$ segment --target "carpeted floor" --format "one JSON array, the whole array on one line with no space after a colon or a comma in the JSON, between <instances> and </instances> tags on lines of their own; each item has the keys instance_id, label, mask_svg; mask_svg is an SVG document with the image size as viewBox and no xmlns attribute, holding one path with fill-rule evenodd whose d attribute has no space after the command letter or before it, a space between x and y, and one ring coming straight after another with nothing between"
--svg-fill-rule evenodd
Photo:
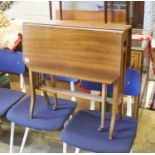
<instances>
[{"instance_id":1,"label":"carpeted floor","mask_svg":"<svg viewBox=\"0 0 155 155\"><path fill-rule=\"evenodd\" d=\"M140 109L139 114L139 122L138 127L137 134L132 150L134 152L140 153L143 152L155 152L155 111L153 111L145 109ZM60 131L54 132L50 132L42 133L37 131L31 130L28 137L26 145L24 149L24 152L35 153L62 153L62 143L59 137L60 133ZM4 121L2 125L1 133L0 138L0 153L9 152L9 142L10 128L9 123L8 123ZM24 130L20 127L17 127L15 131L14 153L19 151L19 150ZM68 152L72 153L75 149L71 146L68 148ZM82 150L81 150L81 152L87 152Z\"/></svg>"}]
</instances>

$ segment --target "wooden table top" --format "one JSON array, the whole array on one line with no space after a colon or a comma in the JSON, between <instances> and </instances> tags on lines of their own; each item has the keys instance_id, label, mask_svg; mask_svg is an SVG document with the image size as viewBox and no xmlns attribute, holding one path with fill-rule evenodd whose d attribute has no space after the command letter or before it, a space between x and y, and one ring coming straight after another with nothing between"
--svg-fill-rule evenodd
<instances>
[{"instance_id":1,"label":"wooden table top","mask_svg":"<svg viewBox=\"0 0 155 155\"><path fill-rule=\"evenodd\" d=\"M114 30L123 31L127 30L131 28L131 25L120 24L112 23L105 23L101 21L97 21L91 22L93 21L88 21L72 20L53 20L52 21L36 22L38 21L34 22L32 22L34 26L34 24L35 24L39 25L37 24L47 24L48 26L51 25L63 26L72 27L92 28L99 29ZM31 23L29 22L28 22L29 24Z\"/></svg>"},{"instance_id":2,"label":"wooden table top","mask_svg":"<svg viewBox=\"0 0 155 155\"><path fill-rule=\"evenodd\" d=\"M23 47L25 62L28 67L32 70L44 73L63 76L76 78L86 80L99 82L103 83L110 84L114 82L119 78L121 73L122 53L122 45L123 31L109 31L104 29L80 28L76 27L72 28L65 26L63 26L40 24L25 23L23 27Z\"/></svg>"}]
</instances>

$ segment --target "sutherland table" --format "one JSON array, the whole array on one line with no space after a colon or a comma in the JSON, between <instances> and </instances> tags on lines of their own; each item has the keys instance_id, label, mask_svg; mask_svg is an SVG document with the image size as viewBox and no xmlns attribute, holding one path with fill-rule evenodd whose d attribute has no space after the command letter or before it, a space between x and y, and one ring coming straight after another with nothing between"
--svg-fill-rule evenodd
<instances>
[{"instance_id":1,"label":"sutherland table","mask_svg":"<svg viewBox=\"0 0 155 155\"><path fill-rule=\"evenodd\" d=\"M25 63L29 69L30 84L31 90L31 97L30 118L32 118L34 109L35 99L35 89L39 89L42 90L46 99L49 105L49 102L47 92L48 91L52 92L54 96L55 106L54 108L57 109L57 93L74 96L97 101L102 102L101 111L101 123L99 129L100 132L104 129L106 108L105 100L106 98L107 84L114 84L113 97L112 114L110 127L109 132L109 139L113 139L112 138L115 122L116 113L122 110L117 106L122 104L122 100L124 77L127 62L125 61L130 53L130 42L131 26L120 25L116 24L105 24L101 22L92 23L88 22L60 21L54 21L49 24L29 23L24 23L23 28L23 45L24 59ZM81 93L82 92L71 91L55 87L55 81L53 75L51 79L52 81L52 87L47 87L44 80L44 73L55 75L70 77L74 78L102 83L102 97L99 96Z\"/></svg>"}]
</instances>

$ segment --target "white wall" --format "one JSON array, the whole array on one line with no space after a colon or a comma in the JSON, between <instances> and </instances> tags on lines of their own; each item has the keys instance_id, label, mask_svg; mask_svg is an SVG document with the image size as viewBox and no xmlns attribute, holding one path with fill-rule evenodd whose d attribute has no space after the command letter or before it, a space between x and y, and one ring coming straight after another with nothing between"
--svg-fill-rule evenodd
<instances>
[{"instance_id":1,"label":"white wall","mask_svg":"<svg viewBox=\"0 0 155 155\"><path fill-rule=\"evenodd\" d=\"M155 1L145 1L145 5L144 18L144 30L149 31L151 34L153 31L153 36L155 40Z\"/></svg>"},{"instance_id":2,"label":"white wall","mask_svg":"<svg viewBox=\"0 0 155 155\"><path fill-rule=\"evenodd\" d=\"M33 1L14 1L11 6L10 9L9 9L4 12L6 16L10 19L15 18L15 19L30 20L49 20L49 5L48 1L35 1L37 2Z\"/></svg>"},{"instance_id":3,"label":"white wall","mask_svg":"<svg viewBox=\"0 0 155 155\"><path fill-rule=\"evenodd\" d=\"M98 11L98 9L97 5L101 4L99 3L104 4L103 2L91 1L65 1L67 2L63 2L63 8L67 10L89 10L92 11L90 10L96 11L94 10Z\"/></svg>"}]
</instances>

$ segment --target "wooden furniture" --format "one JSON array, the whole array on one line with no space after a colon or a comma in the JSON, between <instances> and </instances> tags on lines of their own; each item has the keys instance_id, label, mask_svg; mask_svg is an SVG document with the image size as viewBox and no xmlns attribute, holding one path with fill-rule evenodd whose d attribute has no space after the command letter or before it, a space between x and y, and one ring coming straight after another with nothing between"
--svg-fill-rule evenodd
<instances>
[{"instance_id":1,"label":"wooden furniture","mask_svg":"<svg viewBox=\"0 0 155 155\"><path fill-rule=\"evenodd\" d=\"M35 89L43 90L46 100L49 105L48 97L46 92L48 91L54 93L55 105L55 109L57 109L57 98L56 94L62 94L74 96L97 101L102 102L101 113L101 124L99 128L99 132L103 130L105 122L105 111L106 107L105 100L106 94L107 84L114 84L113 99L112 113L111 122L109 133L109 139L113 139L112 138L115 122L116 113L118 112L118 104L122 104L122 95L124 79L124 73L126 66L126 58L128 54L128 49L130 45L129 35L131 30L130 26L121 25L117 25L98 23L94 24L86 23L82 23L67 21L54 21L49 24L25 23L23 26L23 45L24 57L25 63L29 69L29 73L31 90L31 96L30 118L32 118L34 109L35 97ZM53 83L52 87L48 87L45 85L43 75L44 73L69 77L85 80L93 81L102 83L102 97L94 95L85 94L81 92L70 91L59 88L54 88L54 78L52 78Z\"/></svg>"},{"instance_id":2,"label":"wooden furniture","mask_svg":"<svg viewBox=\"0 0 155 155\"><path fill-rule=\"evenodd\" d=\"M129 22L129 2L124 2L125 4L125 9L122 10L122 8L124 7L120 6L120 10L116 10L115 11L116 7L114 7L116 2L111 1L104 1L99 3L98 6L98 10L92 10L76 9L71 7L73 4L73 6L77 4L74 4L79 2L68 2L67 3L72 3L72 4L69 9L64 10L66 9L63 6L63 4L67 2L64 2L60 1L59 2L59 10L56 11L56 19L65 20L79 20L83 21L87 20L98 21L104 21L104 23L109 23L107 22L116 23L124 23L128 24ZM50 9L50 16L52 11ZM51 2L49 5L51 6ZM89 4L88 7L90 7ZM97 1L96 4L97 6ZM121 1L120 3L122 3ZM120 4L116 4L118 5ZM50 19L52 19L51 17Z\"/></svg>"}]
</instances>

